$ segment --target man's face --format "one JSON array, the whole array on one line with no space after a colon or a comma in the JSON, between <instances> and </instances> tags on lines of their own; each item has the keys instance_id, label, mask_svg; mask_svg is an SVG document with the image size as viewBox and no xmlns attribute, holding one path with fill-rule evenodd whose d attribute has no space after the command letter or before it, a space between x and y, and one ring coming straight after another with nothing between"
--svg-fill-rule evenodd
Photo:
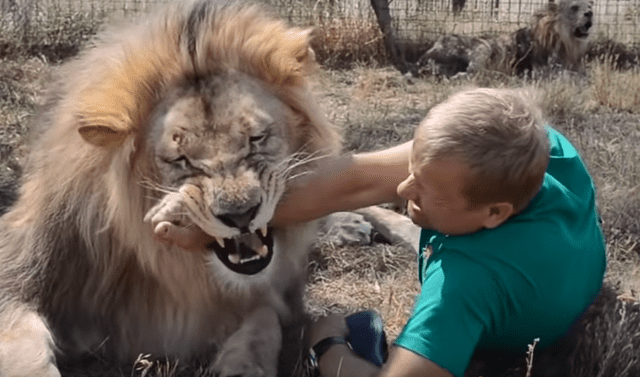
<instances>
[{"instance_id":1,"label":"man's face","mask_svg":"<svg viewBox=\"0 0 640 377\"><path fill-rule=\"evenodd\" d=\"M413 222L422 227L433 230L449 235L457 235L473 233L483 228L484 224L490 212L489 205L469 207L467 199L462 193L465 179L469 174L469 169L466 164L452 160L436 160L423 164L419 164L413 151L409 167L409 177L399 185L397 189L398 195L407 200L408 213Z\"/></svg>"}]
</instances>

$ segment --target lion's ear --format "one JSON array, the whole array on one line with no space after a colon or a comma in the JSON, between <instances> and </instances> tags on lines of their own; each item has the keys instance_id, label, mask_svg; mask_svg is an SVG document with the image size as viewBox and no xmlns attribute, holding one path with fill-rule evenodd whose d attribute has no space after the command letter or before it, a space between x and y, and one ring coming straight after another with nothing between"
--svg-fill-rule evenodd
<instances>
[{"instance_id":1,"label":"lion's ear","mask_svg":"<svg viewBox=\"0 0 640 377\"><path fill-rule=\"evenodd\" d=\"M259 47L248 51L251 62L256 74L268 82L278 85L298 85L303 82L308 75L317 68L315 56L310 43L313 29L306 29L292 28L279 30L273 33L263 33L260 40L262 42Z\"/></svg>"},{"instance_id":2,"label":"lion's ear","mask_svg":"<svg viewBox=\"0 0 640 377\"><path fill-rule=\"evenodd\" d=\"M311 46L311 40L313 37L314 29L309 28L307 29L291 29L286 33L290 35L285 39L290 41L290 55L295 59L292 63L292 71L304 75L309 75L316 67L317 69L315 54Z\"/></svg>"},{"instance_id":3,"label":"lion's ear","mask_svg":"<svg viewBox=\"0 0 640 377\"><path fill-rule=\"evenodd\" d=\"M85 141L91 144L102 147L117 146L121 145L129 134L135 132L134 128L150 109L149 102L150 91L137 90L143 80L139 74L133 75L125 70L130 66L125 66L121 70L110 72L105 80L98 76L95 82L89 82L87 87L78 94L80 99L76 109L76 120L78 127L78 131ZM134 73L138 72L132 69Z\"/></svg>"},{"instance_id":4,"label":"lion's ear","mask_svg":"<svg viewBox=\"0 0 640 377\"><path fill-rule=\"evenodd\" d=\"M80 127L78 131L85 141L96 146L103 147L113 147L121 145L124 141L128 133L114 127L102 125L85 125Z\"/></svg>"}]
</instances>

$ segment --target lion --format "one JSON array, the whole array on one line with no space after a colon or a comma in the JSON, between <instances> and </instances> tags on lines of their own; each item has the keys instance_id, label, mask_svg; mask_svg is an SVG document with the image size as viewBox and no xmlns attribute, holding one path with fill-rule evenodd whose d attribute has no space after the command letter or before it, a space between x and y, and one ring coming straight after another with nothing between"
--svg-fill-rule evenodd
<instances>
[{"instance_id":1,"label":"lion","mask_svg":"<svg viewBox=\"0 0 640 377\"><path fill-rule=\"evenodd\" d=\"M16 201L0 219L0 376L61 376L60 365L69 365L89 354L114 365L131 365L140 354L207 365L215 376L264 376L291 375L278 367L286 329L304 322L303 297L308 246L315 235L314 223L275 229L268 224L278 202L297 178L312 170L323 156L335 156L341 148L341 133L327 121L314 97L311 79L317 65L310 46L311 30L292 27L261 5L199 0L169 4L154 16L132 24L108 29L81 55L61 67L41 114L34 123L29 155ZM198 227L217 240L204 250L190 253L158 239L167 227Z\"/></svg>"},{"instance_id":2,"label":"lion","mask_svg":"<svg viewBox=\"0 0 640 377\"><path fill-rule=\"evenodd\" d=\"M474 74L481 71L497 71L510 75L514 74L521 75L542 71L548 67L558 67L573 71L581 71L581 62L588 49L590 32L594 22L591 0L561 0L557 4L551 1L542 9L534 13L530 27L522 28L510 34L505 34L494 37L475 37L455 35L447 35L439 38L431 48L421 56L417 63L420 73L451 77L461 74Z\"/></svg>"}]
</instances>

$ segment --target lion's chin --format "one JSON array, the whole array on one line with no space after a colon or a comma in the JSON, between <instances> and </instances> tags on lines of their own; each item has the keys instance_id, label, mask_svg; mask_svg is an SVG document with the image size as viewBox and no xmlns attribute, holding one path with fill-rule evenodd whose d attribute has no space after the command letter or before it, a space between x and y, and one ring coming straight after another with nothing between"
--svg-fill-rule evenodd
<instances>
[{"instance_id":1,"label":"lion's chin","mask_svg":"<svg viewBox=\"0 0 640 377\"><path fill-rule=\"evenodd\" d=\"M244 233L238 236L231 238L220 239L208 245L207 249L212 250L223 264L233 272L244 275L254 275L265 269L271 262L273 255L273 247L274 243L272 233L272 229L269 228L265 234L261 230L251 233Z\"/></svg>"}]
</instances>

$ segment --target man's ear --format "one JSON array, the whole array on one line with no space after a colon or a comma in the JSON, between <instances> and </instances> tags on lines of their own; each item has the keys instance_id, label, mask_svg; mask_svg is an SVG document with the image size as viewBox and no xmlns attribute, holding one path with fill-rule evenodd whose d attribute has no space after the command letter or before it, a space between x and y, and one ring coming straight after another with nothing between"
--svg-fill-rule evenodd
<instances>
[{"instance_id":1,"label":"man's ear","mask_svg":"<svg viewBox=\"0 0 640 377\"><path fill-rule=\"evenodd\" d=\"M514 208L512 203L508 202L501 202L497 203L493 203L487 206L487 215L483 223L484 227L490 229L495 228L500 225L508 219L514 212Z\"/></svg>"}]
</instances>

